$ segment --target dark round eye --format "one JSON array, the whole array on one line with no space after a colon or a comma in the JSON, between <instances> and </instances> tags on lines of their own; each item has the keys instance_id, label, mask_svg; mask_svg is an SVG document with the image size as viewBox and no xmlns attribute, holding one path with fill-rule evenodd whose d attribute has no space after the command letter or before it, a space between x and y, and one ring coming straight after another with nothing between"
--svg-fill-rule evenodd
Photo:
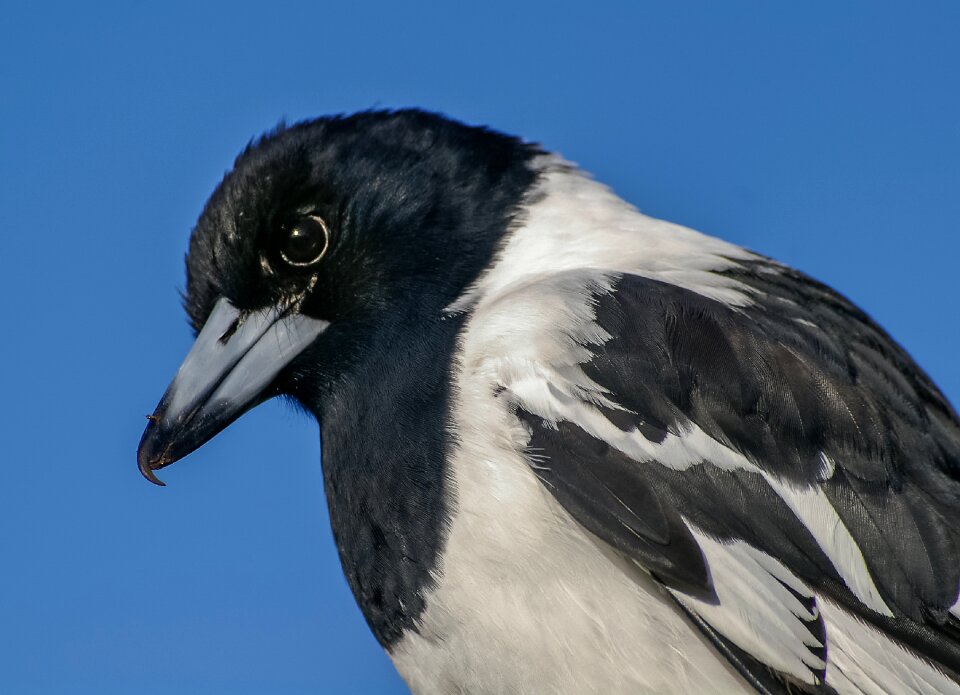
<instances>
[{"instance_id":1,"label":"dark round eye","mask_svg":"<svg viewBox=\"0 0 960 695\"><path fill-rule=\"evenodd\" d=\"M284 261L291 265L300 267L312 265L321 259L325 254L329 245L329 231L323 220L319 216L311 215L300 218L290 225L285 227L280 248L280 254Z\"/></svg>"}]
</instances>

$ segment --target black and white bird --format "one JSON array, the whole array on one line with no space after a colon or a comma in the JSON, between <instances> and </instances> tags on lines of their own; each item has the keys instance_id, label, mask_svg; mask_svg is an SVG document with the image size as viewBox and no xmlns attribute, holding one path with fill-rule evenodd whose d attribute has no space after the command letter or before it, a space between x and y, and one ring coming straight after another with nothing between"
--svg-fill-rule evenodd
<instances>
[{"instance_id":1,"label":"black and white bird","mask_svg":"<svg viewBox=\"0 0 960 695\"><path fill-rule=\"evenodd\" d=\"M321 424L323 471L333 530L346 577L369 626L415 693L960 693L960 423L950 404L903 349L851 302L796 270L716 238L644 215L571 164L525 141L417 110L323 118L277 129L247 147L210 198L189 240L185 305L198 338L148 424L137 457L146 478L199 447L249 409L278 394L298 400Z\"/></svg>"}]
</instances>

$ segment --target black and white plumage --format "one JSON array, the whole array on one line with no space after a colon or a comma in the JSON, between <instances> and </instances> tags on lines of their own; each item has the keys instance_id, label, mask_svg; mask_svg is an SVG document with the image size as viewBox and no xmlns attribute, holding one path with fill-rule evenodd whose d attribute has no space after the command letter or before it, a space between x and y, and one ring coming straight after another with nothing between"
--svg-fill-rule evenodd
<instances>
[{"instance_id":1,"label":"black and white plumage","mask_svg":"<svg viewBox=\"0 0 960 695\"><path fill-rule=\"evenodd\" d=\"M191 238L185 306L200 336L145 431L137 460L146 476L193 451L248 409L277 394L292 396L317 417L322 431L324 475L332 523L345 574L370 627L414 691L487 693L686 692L960 693L960 424L950 405L904 351L853 304L801 273L723 241L643 215L571 165L519 140L416 110L320 119L279 129L248 147L210 199Z\"/></svg>"}]
</instances>

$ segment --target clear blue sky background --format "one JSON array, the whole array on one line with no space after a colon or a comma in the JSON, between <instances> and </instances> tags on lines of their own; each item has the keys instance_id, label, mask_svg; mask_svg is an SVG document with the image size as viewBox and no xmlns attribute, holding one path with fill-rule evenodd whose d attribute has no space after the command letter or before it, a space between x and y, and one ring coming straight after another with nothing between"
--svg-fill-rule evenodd
<instances>
[{"instance_id":1,"label":"clear blue sky background","mask_svg":"<svg viewBox=\"0 0 960 695\"><path fill-rule=\"evenodd\" d=\"M19 693L199 693L404 692L404 687L363 623L338 566L323 499L317 425L276 402L263 406L164 475L168 488L149 486L136 471L134 453L144 423L191 342L178 300L187 237L204 201L244 143L279 120L375 107L419 105L535 139L580 163L644 210L733 240L800 267L851 296L906 346L955 403L960 399L958 304L960 241L960 4L954 2L721 2L526 3L486 1L462 3L204 3L4 3L0 28L0 247L2 251L0 559L0 690Z\"/></svg>"}]
</instances>

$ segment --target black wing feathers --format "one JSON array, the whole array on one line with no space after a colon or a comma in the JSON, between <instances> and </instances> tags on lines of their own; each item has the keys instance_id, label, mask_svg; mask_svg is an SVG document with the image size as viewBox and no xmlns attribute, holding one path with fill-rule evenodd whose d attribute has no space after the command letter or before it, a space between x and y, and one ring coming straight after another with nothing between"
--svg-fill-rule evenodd
<instances>
[{"instance_id":1,"label":"black wing feathers","mask_svg":"<svg viewBox=\"0 0 960 695\"><path fill-rule=\"evenodd\" d=\"M581 525L622 552L638 561L662 581L691 595L707 600L714 600L705 563L699 547L675 508L662 505L657 490L636 469L636 463L601 440L588 436L578 427L567 422L560 422L556 428L541 426L537 418L520 409L517 414L531 429L528 453L534 460L534 471L557 499ZM545 460L540 460L537 452L546 452Z\"/></svg>"},{"instance_id":2,"label":"black wing feathers","mask_svg":"<svg viewBox=\"0 0 960 695\"><path fill-rule=\"evenodd\" d=\"M960 487L956 474L960 436L955 414L925 375L886 334L846 301L794 272L774 283L776 265L759 277L757 290L775 288L781 293L772 297L758 293L756 306L736 309L678 287L635 276L623 276L613 292L598 298L597 320L612 336L583 368L590 377L611 392L614 402L672 432L692 423L769 473L800 486L822 485L864 554L876 584L888 605L917 620L932 612L941 616L956 601L960 579L960 545L956 530L960 516ZM726 509L737 513L751 528L763 525L753 512ZM778 557L782 548L766 546L760 548Z\"/></svg>"}]
</instances>

